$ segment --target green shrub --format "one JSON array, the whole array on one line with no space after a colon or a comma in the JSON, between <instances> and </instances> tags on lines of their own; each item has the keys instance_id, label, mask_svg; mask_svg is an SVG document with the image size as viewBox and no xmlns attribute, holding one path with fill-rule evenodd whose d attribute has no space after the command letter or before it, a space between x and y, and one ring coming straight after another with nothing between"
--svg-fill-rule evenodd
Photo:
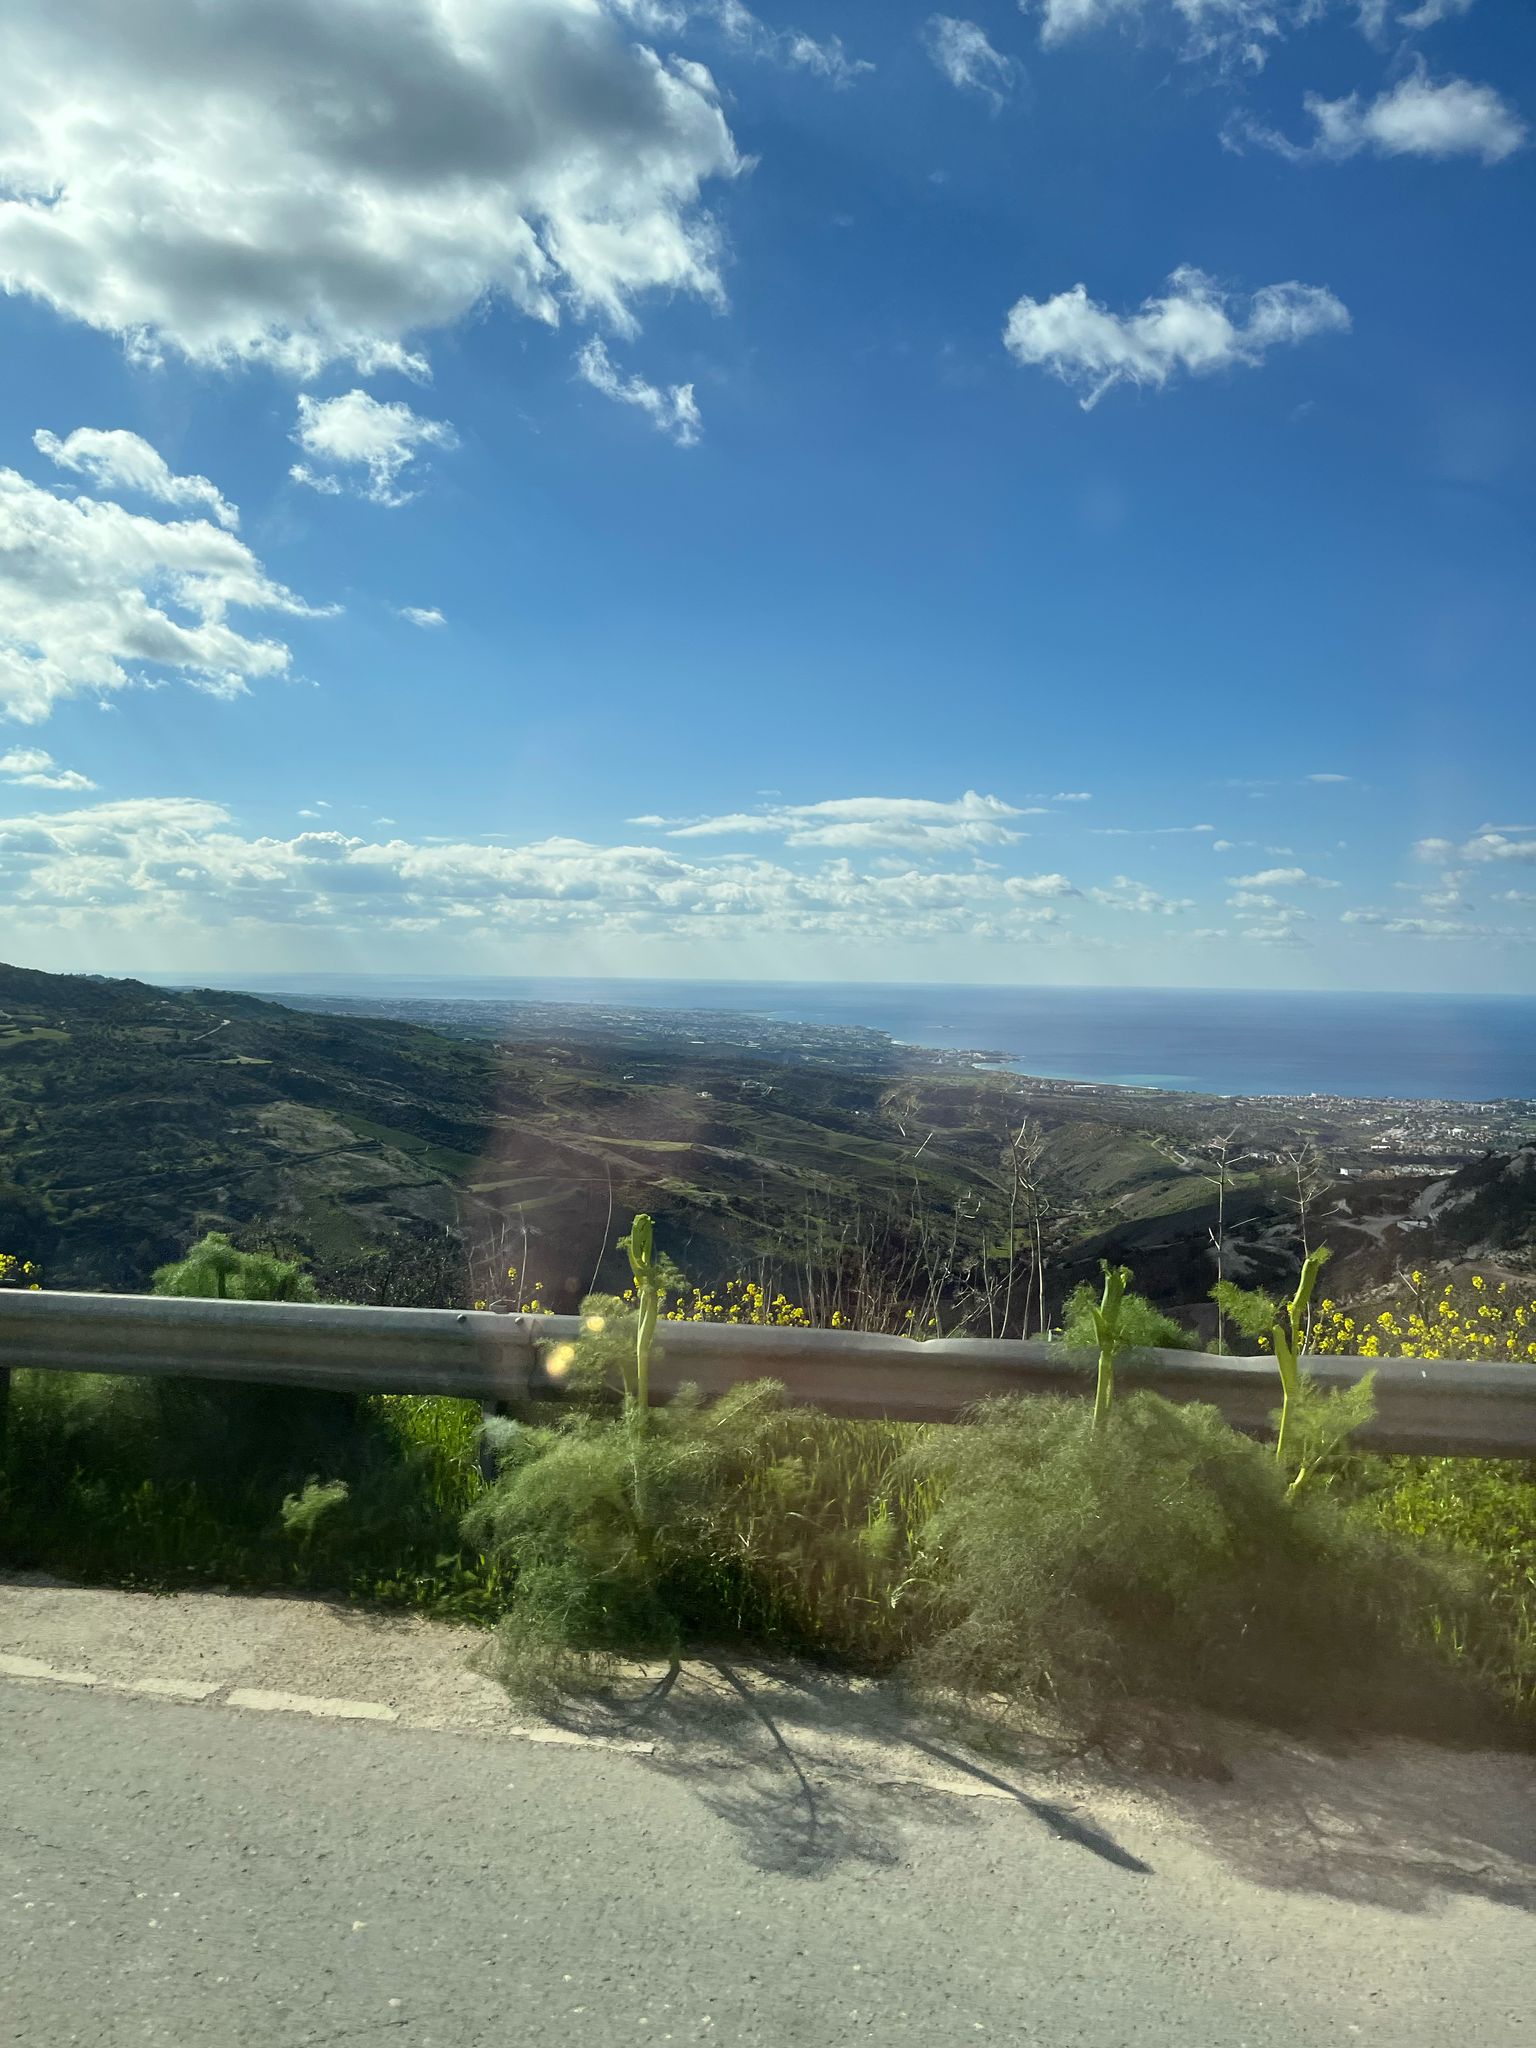
<instances>
[{"instance_id":1,"label":"green shrub","mask_svg":"<svg viewBox=\"0 0 1536 2048\"><path fill-rule=\"evenodd\" d=\"M685 1397L648 1414L646 1427L576 1410L548 1427L518 1427L498 1432L499 1477L466 1518L466 1536L517 1575L510 1608L501 1630L503 1673L516 1689L535 1692L599 1674L621 1656L678 1657L687 1636L733 1635L730 1594L742 1562L729 1556L730 1505L744 1470L764 1461L768 1426L782 1414L782 1389L767 1381L736 1389L708 1410Z\"/></svg>"},{"instance_id":2,"label":"green shrub","mask_svg":"<svg viewBox=\"0 0 1536 2048\"><path fill-rule=\"evenodd\" d=\"M1001 1696L1094 1737L1119 1740L1157 1715L1202 1708L1288 1723L1435 1728L1454 1725L1476 1710L1447 1663L1425 1641L1420 1617L1429 1601L1463 1612L1474 1590L1443 1561L1419 1554L1351 1515L1325 1493L1293 1497L1271 1453L1233 1432L1214 1410L1137 1393L1117 1404L1112 1428L1094 1432L1079 1402L1012 1399L989 1405L969 1428L934 1434L915 1455L941 1497L922 1534L914 1570L931 1586L930 1632L910 1663L915 1677L948 1693Z\"/></svg>"}]
</instances>

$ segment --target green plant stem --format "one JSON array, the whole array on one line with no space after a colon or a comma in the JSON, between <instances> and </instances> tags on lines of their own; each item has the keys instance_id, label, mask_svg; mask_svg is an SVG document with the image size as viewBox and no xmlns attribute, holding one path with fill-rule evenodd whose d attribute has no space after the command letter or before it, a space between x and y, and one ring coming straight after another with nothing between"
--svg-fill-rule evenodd
<instances>
[{"instance_id":1,"label":"green plant stem","mask_svg":"<svg viewBox=\"0 0 1536 2048\"><path fill-rule=\"evenodd\" d=\"M1300 1386L1299 1358L1305 1352L1311 1298L1321 1269L1331 1255L1328 1247L1319 1247L1305 1256L1295 1292L1285 1307L1286 1324L1276 1323L1272 1336L1274 1353L1282 1384L1282 1400L1276 1445L1276 1463L1285 1463L1292 1402ZM1291 1491L1304 1475L1299 1473Z\"/></svg>"},{"instance_id":2,"label":"green plant stem","mask_svg":"<svg viewBox=\"0 0 1536 2048\"><path fill-rule=\"evenodd\" d=\"M1120 1345L1120 1323L1126 1292L1132 1277L1131 1269L1125 1266L1111 1267L1104 1262L1104 1287L1100 1304L1091 1311L1099 1342L1098 1373L1092 1424L1093 1431L1101 1431L1106 1425L1114 1394L1114 1360Z\"/></svg>"}]
</instances>

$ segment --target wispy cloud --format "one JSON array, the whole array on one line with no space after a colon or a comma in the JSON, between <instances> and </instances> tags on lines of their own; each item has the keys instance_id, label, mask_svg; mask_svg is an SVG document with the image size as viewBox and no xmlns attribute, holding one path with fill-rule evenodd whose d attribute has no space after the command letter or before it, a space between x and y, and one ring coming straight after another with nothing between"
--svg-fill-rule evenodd
<instances>
[{"instance_id":1,"label":"wispy cloud","mask_svg":"<svg viewBox=\"0 0 1536 2048\"><path fill-rule=\"evenodd\" d=\"M398 615L404 620L419 628L428 630L445 627L447 623L444 613L436 607L405 606L399 608Z\"/></svg>"},{"instance_id":2,"label":"wispy cloud","mask_svg":"<svg viewBox=\"0 0 1536 2048\"><path fill-rule=\"evenodd\" d=\"M1165 294L1147 299L1136 311L1120 316L1090 297L1081 283L1044 301L1022 296L1011 309L1004 330L1005 346L1021 366L1042 368L1082 393L1080 405L1089 410L1118 383L1159 390L1180 374L1202 376L1238 367L1257 367L1272 348L1347 330L1351 322L1345 306L1326 288L1292 282L1264 286L1246 298L1230 292L1197 268L1186 266L1172 273Z\"/></svg>"},{"instance_id":3,"label":"wispy cloud","mask_svg":"<svg viewBox=\"0 0 1536 2048\"><path fill-rule=\"evenodd\" d=\"M672 839L765 835L780 837L790 846L856 849L901 846L916 850L943 850L1012 844L1024 836L1011 822L1025 813L996 797L969 791L956 800L873 797L837 799L802 805L778 805L754 812L739 812L675 823L667 829Z\"/></svg>"},{"instance_id":4,"label":"wispy cloud","mask_svg":"<svg viewBox=\"0 0 1536 2048\"><path fill-rule=\"evenodd\" d=\"M998 110L1013 91L1018 70L1013 59L994 49L983 27L967 19L938 14L930 16L921 34L932 62L954 88L976 92Z\"/></svg>"},{"instance_id":5,"label":"wispy cloud","mask_svg":"<svg viewBox=\"0 0 1536 2048\"><path fill-rule=\"evenodd\" d=\"M1228 878L1231 886L1241 889L1270 889L1278 887L1306 887L1332 889L1341 886L1336 880L1311 873L1300 866L1264 868L1251 874Z\"/></svg>"},{"instance_id":6,"label":"wispy cloud","mask_svg":"<svg viewBox=\"0 0 1536 2048\"><path fill-rule=\"evenodd\" d=\"M601 338L593 337L583 344L576 357L580 377L609 399L641 409L659 431L668 434L680 447L696 446L702 432L702 422L691 382L663 388L651 384L638 375L622 376L612 362Z\"/></svg>"},{"instance_id":7,"label":"wispy cloud","mask_svg":"<svg viewBox=\"0 0 1536 2048\"><path fill-rule=\"evenodd\" d=\"M1193 899L1169 897L1147 885L1122 875L1115 877L1110 885L1091 887L1085 892L1089 900L1103 907L1146 915L1176 915L1195 908Z\"/></svg>"}]
</instances>

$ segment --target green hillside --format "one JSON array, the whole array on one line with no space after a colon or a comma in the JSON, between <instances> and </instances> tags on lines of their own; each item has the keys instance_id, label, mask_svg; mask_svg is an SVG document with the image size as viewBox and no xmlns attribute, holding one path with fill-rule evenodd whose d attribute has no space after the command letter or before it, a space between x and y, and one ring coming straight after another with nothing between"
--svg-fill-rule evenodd
<instances>
[{"instance_id":1,"label":"green hillside","mask_svg":"<svg viewBox=\"0 0 1536 2048\"><path fill-rule=\"evenodd\" d=\"M256 997L0 967L0 1248L40 1261L51 1285L133 1289L210 1227L301 1252L336 1298L413 1300L524 1299L535 1282L545 1306L570 1307L594 1281L620 1278L612 1243L629 1213L652 1210L665 1248L696 1282L766 1278L825 1313L837 1305L898 1326L908 1306L984 1331L998 1326L1013 1226L1012 1327L1018 1327L1036 1248L1046 1261L1050 1306L1104 1254L1126 1257L1165 1306L1199 1310L1211 1283L1216 1202L1204 1140L1243 1109L1250 1147L1226 1191L1231 1271L1281 1280L1294 1262L1298 1237L1279 1148L1296 1131L1273 1106L1073 1088L954 1065L859 1033L802 1052L684 1029L669 1014L596 1029L590 1016L509 1018L500 1038L454 1035L396 1019L296 1009ZM1507 1172L1476 1164L1431 1185L1381 1164L1337 1181L1318 1206L1346 1273L1372 1285L1403 1260L1465 1253L1496 1211L1500 1256L1526 1257L1536 1182L1517 1153ZM1033 1152L1027 1186L1012 1184L1008 1141L1026 1119Z\"/></svg>"}]
</instances>

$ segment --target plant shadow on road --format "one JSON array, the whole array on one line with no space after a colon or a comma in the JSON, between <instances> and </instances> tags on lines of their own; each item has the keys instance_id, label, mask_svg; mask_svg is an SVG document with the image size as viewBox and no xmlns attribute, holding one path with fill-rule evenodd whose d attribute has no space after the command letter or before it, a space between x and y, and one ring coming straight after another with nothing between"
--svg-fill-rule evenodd
<instances>
[{"instance_id":1,"label":"plant shadow on road","mask_svg":"<svg viewBox=\"0 0 1536 2048\"><path fill-rule=\"evenodd\" d=\"M920 1826L970 1828L981 1825L975 1799L1014 1804L1051 1835L1132 1875L1151 1875L1151 1867L1080 1810L1076 1796L1042 1797L1019 1781L1026 1771L1040 1771L1042 1758L975 1759L889 1686L857 1684L795 1666L713 1657L667 1674L637 1699L616 1692L563 1703L554 1718L587 1734L657 1738L651 1768L683 1784L735 1832L749 1861L764 1871L817 1877L849 1862L889 1868L903 1860L905 1832Z\"/></svg>"},{"instance_id":2,"label":"plant shadow on road","mask_svg":"<svg viewBox=\"0 0 1536 2048\"><path fill-rule=\"evenodd\" d=\"M1230 1723L1200 1729L1172 1769L1130 1768L995 1731L984 1745L890 1685L845 1680L793 1664L713 1657L641 1687L628 1685L555 1708L556 1720L589 1734L657 1741L649 1767L686 1786L736 1834L749 1861L762 1870L813 1878L850 1863L889 1868L905 1860L907 1834L925 1827L980 1828L983 1798L996 1808L1011 1803L1044 1833L1132 1876L1176 1878L1196 1859L1212 1861L1249 1884L1405 1913L1439 1912L1460 1896L1536 1913L1536 1760L1509 1751L1455 1749L1404 1740L1355 1742L1328 1747Z\"/></svg>"},{"instance_id":3,"label":"plant shadow on road","mask_svg":"<svg viewBox=\"0 0 1536 2048\"><path fill-rule=\"evenodd\" d=\"M1536 1759L1506 1750L1445 1748L1412 1741L1357 1743L1329 1749L1264 1737L1241 1747L1227 1786L1181 1782L1163 1788L1168 1809L1201 1846L1242 1878L1275 1890L1312 1893L1345 1902L1410 1913L1439 1912L1460 1896L1536 1913Z\"/></svg>"}]
</instances>

